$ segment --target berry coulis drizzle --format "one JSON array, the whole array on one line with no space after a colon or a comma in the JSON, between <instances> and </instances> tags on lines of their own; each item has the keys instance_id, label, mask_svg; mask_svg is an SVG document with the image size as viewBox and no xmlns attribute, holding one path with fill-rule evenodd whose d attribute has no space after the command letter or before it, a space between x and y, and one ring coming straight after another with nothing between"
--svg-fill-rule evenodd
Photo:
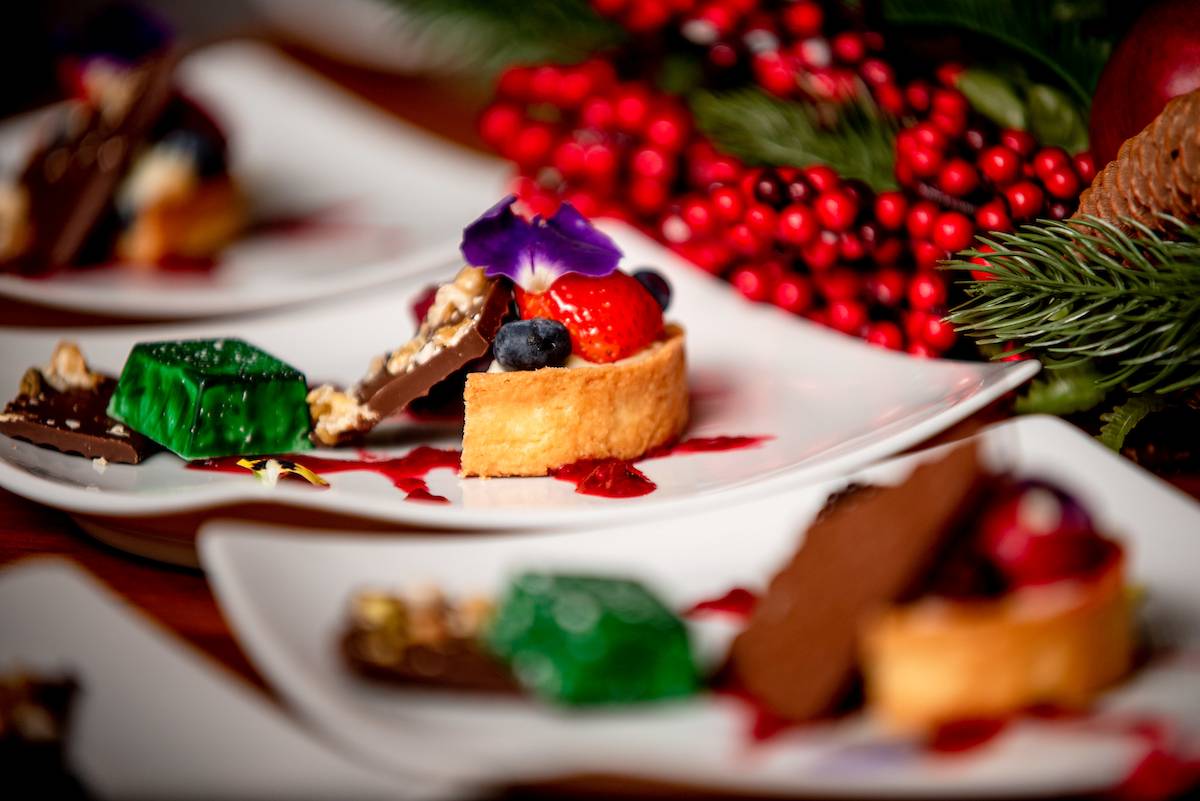
<instances>
[{"instance_id":1,"label":"berry coulis drizzle","mask_svg":"<svg viewBox=\"0 0 1200 801\"><path fill-rule=\"evenodd\" d=\"M656 485L635 466L635 462L680 453L724 451L753 447L768 439L764 436L718 436L690 438L654 449L638 460L601 459L583 460L550 471L551 476L574 484L578 493L605 497L624 498L645 495L656 490ZM357 471L373 472L385 476L399 489L406 493L406 499L448 503L448 499L431 493L424 478L431 470L439 468L460 469L461 451L420 446L402 457L380 458L360 450L357 459L337 459L303 454L272 457L298 463L318 474ZM246 468L236 464L243 456L233 456L189 462L188 469L235 473L245 472Z\"/></svg>"},{"instance_id":2,"label":"berry coulis drizzle","mask_svg":"<svg viewBox=\"0 0 1200 801\"><path fill-rule=\"evenodd\" d=\"M646 460L660 458L679 453L695 453L737 450L756 446L771 438L764 436L717 436L713 437L693 437L653 449L637 460L605 459L586 459L549 471L552 477L574 484L576 493L596 496L625 498L642 496L652 492L658 487L636 467L637 463Z\"/></svg>"},{"instance_id":3,"label":"berry coulis drizzle","mask_svg":"<svg viewBox=\"0 0 1200 801\"><path fill-rule=\"evenodd\" d=\"M749 590L739 587L734 587L723 595L717 598L701 600L683 612L685 617L695 617L710 613L716 613L728 615L742 621L748 621L758 601L758 596Z\"/></svg>"},{"instance_id":4,"label":"berry coulis drizzle","mask_svg":"<svg viewBox=\"0 0 1200 801\"><path fill-rule=\"evenodd\" d=\"M459 470L461 451L420 446L401 457L391 458L378 458L361 452L358 459L337 459L306 455L288 455L277 458L296 462L319 474L358 471L372 472L385 476L399 489L405 492L407 500L448 503L448 499L431 493L425 479L430 471L440 468ZM247 469L236 464L241 456L233 456L188 463L188 469L235 473L244 473Z\"/></svg>"}]
</instances>

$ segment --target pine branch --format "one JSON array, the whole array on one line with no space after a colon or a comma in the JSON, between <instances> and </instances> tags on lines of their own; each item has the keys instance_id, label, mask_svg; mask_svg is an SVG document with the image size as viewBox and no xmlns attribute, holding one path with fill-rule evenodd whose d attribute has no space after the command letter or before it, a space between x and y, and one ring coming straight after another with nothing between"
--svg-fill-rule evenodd
<instances>
[{"instance_id":1,"label":"pine branch","mask_svg":"<svg viewBox=\"0 0 1200 801\"><path fill-rule=\"evenodd\" d=\"M895 189L893 145L896 125L878 110L869 99L864 99L835 114L829 122L821 120L822 112L830 112L830 108L775 98L757 89L741 89L724 93L696 92L689 98L698 127L723 149L750 163L777 166L803 166L820 163L829 165L845 177L863 180L876 190Z\"/></svg>"},{"instance_id":2,"label":"pine branch","mask_svg":"<svg viewBox=\"0 0 1200 801\"><path fill-rule=\"evenodd\" d=\"M1124 445L1126 439L1136 426L1148 415L1163 408L1166 404L1164 399L1156 396L1136 395L1115 407L1109 412L1099 416L1103 424L1098 435L1099 441L1118 453Z\"/></svg>"},{"instance_id":3,"label":"pine branch","mask_svg":"<svg viewBox=\"0 0 1200 801\"><path fill-rule=\"evenodd\" d=\"M1089 106L1097 81L1112 48L1112 41L1088 33L1085 26L1089 19L1080 17L1069 4L1047 0L883 0L883 16L891 24L958 28L998 42L1013 51L1041 64L1059 78L1085 110Z\"/></svg>"},{"instance_id":4,"label":"pine branch","mask_svg":"<svg viewBox=\"0 0 1200 801\"><path fill-rule=\"evenodd\" d=\"M1065 222L1040 221L1015 233L994 233L982 238L995 252L968 251L944 264L950 269L987 271L993 280L966 282L967 300L948 316L960 331L985 344L1014 343L1018 352L1031 352L1043 359L1049 369L1059 369L1087 363L1096 371L1098 387L1125 386L1131 394L1167 393L1200 385L1200 225L1188 225L1174 218L1163 217L1166 234L1154 232L1141 223L1125 218L1132 234L1093 216ZM983 254L990 266L983 268L968 259Z\"/></svg>"},{"instance_id":5,"label":"pine branch","mask_svg":"<svg viewBox=\"0 0 1200 801\"><path fill-rule=\"evenodd\" d=\"M618 24L598 16L586 0L381 0L403 11L405 24L417 27L423 41L441 42L458 50L457 64L488 74L512 63L555 62L578 61L596 51L615 44L623 39L624 33Z\"/></svg>"}]
</instances>

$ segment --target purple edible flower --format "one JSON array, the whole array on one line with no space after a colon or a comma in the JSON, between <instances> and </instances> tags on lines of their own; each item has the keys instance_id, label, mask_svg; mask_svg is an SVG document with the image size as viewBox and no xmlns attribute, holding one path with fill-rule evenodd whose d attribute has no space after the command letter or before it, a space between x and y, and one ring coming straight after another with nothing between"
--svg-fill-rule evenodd
<instances>
[{"instance_id":1,"label":"purple edible flower","mask_svg":"<svg viewBox=\"0 0 1200 801\"><path fill-rule=\"evenodd\" d=\"M603 277L613 272L623 254L607 235L595 229L586 218L568 203L562 203L556 213L548 219L538 216L529 222L512 211L515 196L509 195L491 208L464 229L461 251L468 264L484 268L487 277L506 276L528 292L543 292L560 276L569 273L577 273L592 277Z\"/></svg>"}]
</instances>

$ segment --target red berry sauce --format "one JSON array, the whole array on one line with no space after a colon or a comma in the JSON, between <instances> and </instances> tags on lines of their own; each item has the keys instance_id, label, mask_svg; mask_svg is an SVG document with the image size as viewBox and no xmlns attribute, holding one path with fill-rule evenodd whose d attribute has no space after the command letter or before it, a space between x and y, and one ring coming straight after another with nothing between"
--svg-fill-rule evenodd
<instances>
[{"instance_id":1,"label":"red berry sauce","mask_svg":"<svg viewBox=\"0 0 1200 801\"><path fill-rule=\"evenodd\" d=\"M575 484L577 493L605 497L619 497L623 498L643 496L654 491L658 487L629 461L612 458L608 459L586 459L554 469L549 473L552 477Z\"/></svg>"},{"instance_id":2,"label":"red berry sauce","mask_svg":"<svg viewBox=\"0 0 1200 801\"><path fill-rule=\"evenodd\" d=\"M654 448L637 460L603 459L586 459L554 469L549 473L552 477L575 484L577 493L607 497L638 497L652 492L658 487L636 467L634 463L648 459L665 457L678 453L689 453L726 451L753 447L771 438L766 436L717 436L691 438Z\"/></svg>"},{"instance_id":3,"label":"red berry sauce","mask_svg":"<svg viewBox=\"0 0 1200 801\"><path fill-rule=\"evenodd\" d=\"M461 451L420 446L403 456L392 458L377 458L361 453L358 459L338 459L306 455L287 455L273 458L295 462L319 474L358 471L373 472L387 477L397 488L406 493L406 500L448 503L448 499L431 493L424 478L434 469L447 468L457 471L460 467ZM190 462L186 465L188 469L233 473L244 473L247 469L236 464L243 456L232 456Z\"/></svg>"},{"instance_id":4,"label":"red berry sauce","mask_svg":"<svg viewBox=\"0 0 1200 801\"><path fill-rule=\"evenodd\" d=\"M991 741L1006 728L1008 721L1004 719L968 719L944 724L938 727L925 743L929 751L942 754L958 754L975 749Z\"/></svg>"},{"instance_id":5,"label":"red berry sauce","mask_svg":"<svg viewBox=\"0 0 1200 801\"><path fill-rule=\"evenodd\" d=\"M758 595L742 587L734 587L720 597L702 600L685 610L684 615L688 617L692 617L710 613L728 615L741 620L748 620L757 605Z\"/></svg>"}]
</instances>

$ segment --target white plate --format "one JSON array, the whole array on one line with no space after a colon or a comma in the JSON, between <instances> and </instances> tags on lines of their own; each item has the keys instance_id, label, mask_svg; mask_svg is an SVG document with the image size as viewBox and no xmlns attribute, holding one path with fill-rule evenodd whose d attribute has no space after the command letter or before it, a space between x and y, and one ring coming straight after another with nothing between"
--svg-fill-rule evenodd
<instances>
[{"instance_id":1,"label":"white plate","mask_svg":"<svg viewBox=\"0 0 1200 801\"><path fill-rule=\"evenodd\" d=\"M15 670L72 675L82 685L73 714L67 749L73 770L91 793L101 798L205 799L348 798L461 798L462 789L426 780L404 779L362 766L341 755L304 730L261 695L224 674L133 613L74 564L62 559L34 559L0 571L0 672Z\"/></svg>"},{"instance_id":2,"label":"white plate","mask_svg":"<svg viewBox=\"0 0 1200 801\"><path fill-rule=\"evenodd\" d=\"M486 698L372 686L348 674L334 646L348 598L359 587L394 588L434 582L450 593L499 592L506 576L524 569L562 569L640 578L677 609L736 587L761 588L791 551L808 520L841 481L703 514L601 530L527 536L369 539L338 534L298 540L283 530L230 522L210 522L201 535L201 554L224 612L254 663L286 700L326 733L382 766L451 779L504 783L579 773L628 775L725 789L802 794L943 797L1072 794L1115 785L1145 751L1145 743L1126 734L1129 719L1168 720L1195 748L1200 742L1200 588L1193 571L1200 558L1200 506L1056 418L1028 418L996 426L981 435L989 454L1026 476L1048 477L1078 494L1105 529L1119 534L1128 546L1133 581L1147 589L1146 619L1154 640L1194 650L1152 665L1104 697L1096 717L1085 722L1018 722L994 740L967 753L941 758L883 734L861 713L834 723L814 724L754 747L748 743L746 710L733 701L709 696L669 704L573 713L514 698ZM722 653L734 628L715 622L692 624L699 651L710 664ZM874 482L897 482L925 453L876 466L854 478Z\"/></svg>"},{"instance_id":3,"label":"white plate","mask_svg":"<svg viewBox=\"0 0 1200 801\"><path fill-rule=\"evenodd\" d=\"M208 108L228 132L233 173L246 185L255 219L313 218L315 223L290 232L267 228L247 234L221 256L211 274L195 276L132 269L127 265L62 273L45 280L0 274L0 295L41 304L121 317L158 318L222 315L306 301L377 284L402 274L425 253L461 231L464 213L484 209L503 193L511 170L504 162L446 142L367 105L266 46L237 41L209 47L190 55L180 66L180 85ZM12 167L19 163L43 112L0 126L0 163Z\"/></svg>"},{"instance_id":4,"label":"white plate","mask_svg":"<svg viewBox=\"0 0 1200 801\"><path fill-rule=\"evenodd\" d=\"M923 441L1030 378L1039 369L1035 361L1006 364L921 360L881 350L769 308L749 303L630 227L608 225L626 254L626 265L656 264L674 285L675 295L669 316L685 325L694 415L689 435L767 435L774 439L749 450L671 456L643 463L644 472L658 484L658 491L640 498L616 499L579 495L566 483L549 478L461 479L445 468L429 474L429 487L450 504L411 503L382 476L359 472L330 475L331 489L323 491L291 479L269 489L248 474L233 475L191 470L171 454L158 454L139 466L111 465L101 474L87 461L0 437L0 485L16 493L71 512L115 516L150 516L252 501L295 505L407 524L476 528L545 527L688 510L764 493L860 466ZM135 341L190 336L239 335L286 360L317 381L354 382L374 355L402 342L413 328L408 300L424 285L452 274L455 245L446 245L437 263L408 281L315 307L279 311L267 316L186 326L80 330L71 334L98 368L116 374ZM45 361L59 335L38 331L0 332L0 381L16 381L28 366ZM404 445L372 448L377 453L404 453L417 441L457 448L459 434L442 429L412 428Z\"/></svg>"}]
</instances>

